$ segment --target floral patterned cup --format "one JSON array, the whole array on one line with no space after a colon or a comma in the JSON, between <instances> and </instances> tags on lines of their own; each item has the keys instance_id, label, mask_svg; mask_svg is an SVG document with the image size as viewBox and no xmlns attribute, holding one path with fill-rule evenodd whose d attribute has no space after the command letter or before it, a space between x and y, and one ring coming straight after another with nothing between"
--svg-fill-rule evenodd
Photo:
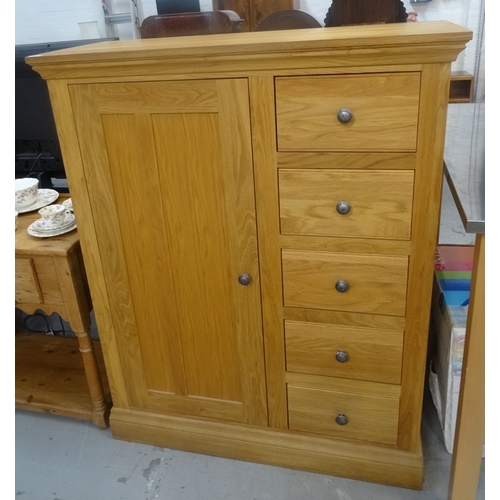
<instances>
[{"instance_id":1,"label":"floral patterned cup","mask_svg":"<svg viewBox=\"0 0 500 500\"><path fill-rule=\"evenodd\" d=\"M38 189L39 183L38 179L32 178L24 178L20 179L15 179L15 205L16 209L29 207L31 205L37 200L38 196Z\"/></svg>"},{"instance_id":2,"label":"floral patterned cup","mask_svg":"<svg viewBox=\"0 0 500 500\"><path fill-rule=\"evenodd\" d=\"M41 208L38 213L42 216L43 222L46 229L57 229L63 225L66 219L67 214L70 214L70 211L64 205L60 204L56 204Z\"/></svg>"}]
</instances>

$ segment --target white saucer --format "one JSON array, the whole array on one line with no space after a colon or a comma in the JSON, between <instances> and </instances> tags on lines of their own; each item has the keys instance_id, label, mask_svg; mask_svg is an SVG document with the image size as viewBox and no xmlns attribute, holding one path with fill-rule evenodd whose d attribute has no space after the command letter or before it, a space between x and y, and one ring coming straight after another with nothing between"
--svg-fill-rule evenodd
<instances>
[{"instance_id":1,"label":"white saucer","mask_svg":"<svg viewBox=\"0 0 500 500\"><path fill-rule=\"evenodd\" d=\"M37 224L41 219L37 220L29 226L27 230L28 234L35 237L44 238L58 236L67 233L76 229L76 222L73 215L72 222L68 225L66 225L61 228L50 230L41 230L37 228Z\"/></svg>"},{"instance_id":2,"label":"white saucer","mask_svg":"<svg viewBox=\"0 0 500 500\"><path fill-rule=\"evenodd\" d=\"M52 189L38 189L38 195L37 200L32 205L25 207L16 208L16 210L19 214L34 211L44 207L52 203L60 197L58 192Z\"/></svg>"},{"instance_id":3,"label":"white saucer","mask_svg":"<svg viewBox=\"0 0 500 500\"><path fill-rule=\"evenodd\" d=\"M65 219L62 225L57 228L47 227L45 222L43 218L41 218L32 223L33 228L39 233L53 233L54 231L59 232L59 231L67 228L75 223L75 217L72 213L65 215Z\"/></svg>"}]
</instances>

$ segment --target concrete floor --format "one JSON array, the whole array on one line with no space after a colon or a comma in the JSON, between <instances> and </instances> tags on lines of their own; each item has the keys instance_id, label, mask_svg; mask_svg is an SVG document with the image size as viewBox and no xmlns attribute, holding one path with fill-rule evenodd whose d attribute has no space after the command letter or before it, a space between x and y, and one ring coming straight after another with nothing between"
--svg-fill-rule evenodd
<instances>
[{"instance_id":1,"label":"concrete floor","mask_svg":"<svg viewBox=\"0 0 500 500\"><path fill-rule=\"evenodd\" d=\"M112 438L110 430L100 430L89 422L67 418L16 410L15 415L15 496L20 500L212 500L220 499L245 500L446 500L447 496L451 459L444 446L442 433L432 401L426 391L422 429L425 470L424 486L422 492L322 475L207 456L116 440ZM474 238L464 232L445 184L440 235L440 243L461 244L473 244ZM485 479L483 458L477 500L485 499Z\"/></svg>"}]
</instances>

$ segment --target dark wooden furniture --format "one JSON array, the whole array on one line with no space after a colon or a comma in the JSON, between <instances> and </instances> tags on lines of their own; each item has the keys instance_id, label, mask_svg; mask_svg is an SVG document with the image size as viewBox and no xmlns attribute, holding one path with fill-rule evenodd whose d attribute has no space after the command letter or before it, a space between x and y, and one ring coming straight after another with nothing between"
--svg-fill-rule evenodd
<instances>
[{"instance_id":1,"label":"dark wooden furniture","mask_svg":"<svg viewBox=\"0 0 500 500\"><path fill-rule=\"evenodd\" d=\"M464 71L459 71L455 72L451 72L450 81L450 88L449 103L472 103L473 99L474 76Z\"/></svg>"},{"instance_id":2,"label":"dark wooden furniture","mask_svg":"<svg viewBox=\"0 0 500 500\"><path fill-rule=\"evenodd\" d=\"M226 11L209 11L207 12L198 12L150 16L145 18L139 30L141 38L176 37L180 36L199 35L229 33L240 31L240 25L242 21L237 14Z\"/></svg>"},{"instance_id":3,"label":"dark wooden furniture","mask_svg":"<svg viewBox=\"0 0 500 500\"><path fill-rule=\"evenodd\" d=\"M314 28L322 27L319 21L309 14L300 10L284 10L273 13L267 17L257 26L256 31L266 31L291 29Z\"/></svg>"},{"instance_id":4,"label":"dark wooden furniture","mask_svg":"<svg viewBox=\"0 0 500 500\"><path fill-rule=\"evenodd\" d=\"M407 18L406 8L401 0L333 0L324 21L326 27L350 25L391 23L406 22Z\"/></svg>"},{"instance_id":5,"label":"dark wooden furniture","mask_svg":"<svg viewBox=\"0 0 500 500\"><path fill-rule=\"evenodd\" d=\"M270 15L276 12L284 10L289 10L293 9L293 0L275 0L271 1L267 0L213 0L213 10L223 10L227 9L236 12L243 20L241 27L241 31L256 31L261 22L265 20Z\"/></svg>"}]
</instances>

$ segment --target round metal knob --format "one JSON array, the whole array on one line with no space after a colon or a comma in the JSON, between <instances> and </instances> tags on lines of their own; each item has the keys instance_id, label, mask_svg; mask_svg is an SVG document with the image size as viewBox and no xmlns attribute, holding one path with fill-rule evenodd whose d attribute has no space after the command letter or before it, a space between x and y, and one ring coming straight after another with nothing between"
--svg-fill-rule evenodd
<instances>
[{"instance_id":1,"label":"round metal knob","mask_svg":"<svg viewBox=\"0 0 500 500\"><path fill-rule=\"evenodd\" d=\"M344 363L348 361L349 360L349 356L346 352L341 350L336 353L335 358L339 363Z\"/></svg>"},{"instance_id":2,"label":"round metal knob","mask_svg":"<svg viewBox=\"0 0 500 500\"><path fill-rule=\"evenodd\" d=\"M352 120L353 116L352 110L345 108L339 110L337 114L337 118L340 123L348 123Z\"/></svg>"},{"instance_id":3,"label":"round metal knob","mask_svg":"<svg viewBox=\"0 0 500 500\"><path fill-rule=\"evenodd\" d=\"M348 202L342 201L336 205L336 209L339 214L344 215L348 214L350 212L351 208L350 204Z\"/></svg>"},{"instance_id":4,"label":"round metal knob","mask_svg":"<svg viewBox=\"0 0 500 500\"><path fill-rule=\"evenodd\" d=\"M343 414L338 414L337 418L336 416L335 422L339 425L346 425L348 422L348 418Z\"/></svg>"},{"instance_id":5,"label":"round metal knob","mask_svg":"<svg viewBox=\"0 0 500 500\"><path fill-rule=\"evenodd\" d=\"M349 284L345 281L344 280L340 280L336 282L335 287L335 288L338 292L343 293L347 292L349 288Z\"/></svg>"},{"instance_id":6,"label":"round metal knob","mask_svg":"<svg viewBox=\"0 0 500 500\"><path fill-rule=\"evenodd\" d=\"M246 286L250 284L251 279L249 275L245 273L240 275L239 274L238 280L240 284Z\"/></svg>"}]
</instances>

